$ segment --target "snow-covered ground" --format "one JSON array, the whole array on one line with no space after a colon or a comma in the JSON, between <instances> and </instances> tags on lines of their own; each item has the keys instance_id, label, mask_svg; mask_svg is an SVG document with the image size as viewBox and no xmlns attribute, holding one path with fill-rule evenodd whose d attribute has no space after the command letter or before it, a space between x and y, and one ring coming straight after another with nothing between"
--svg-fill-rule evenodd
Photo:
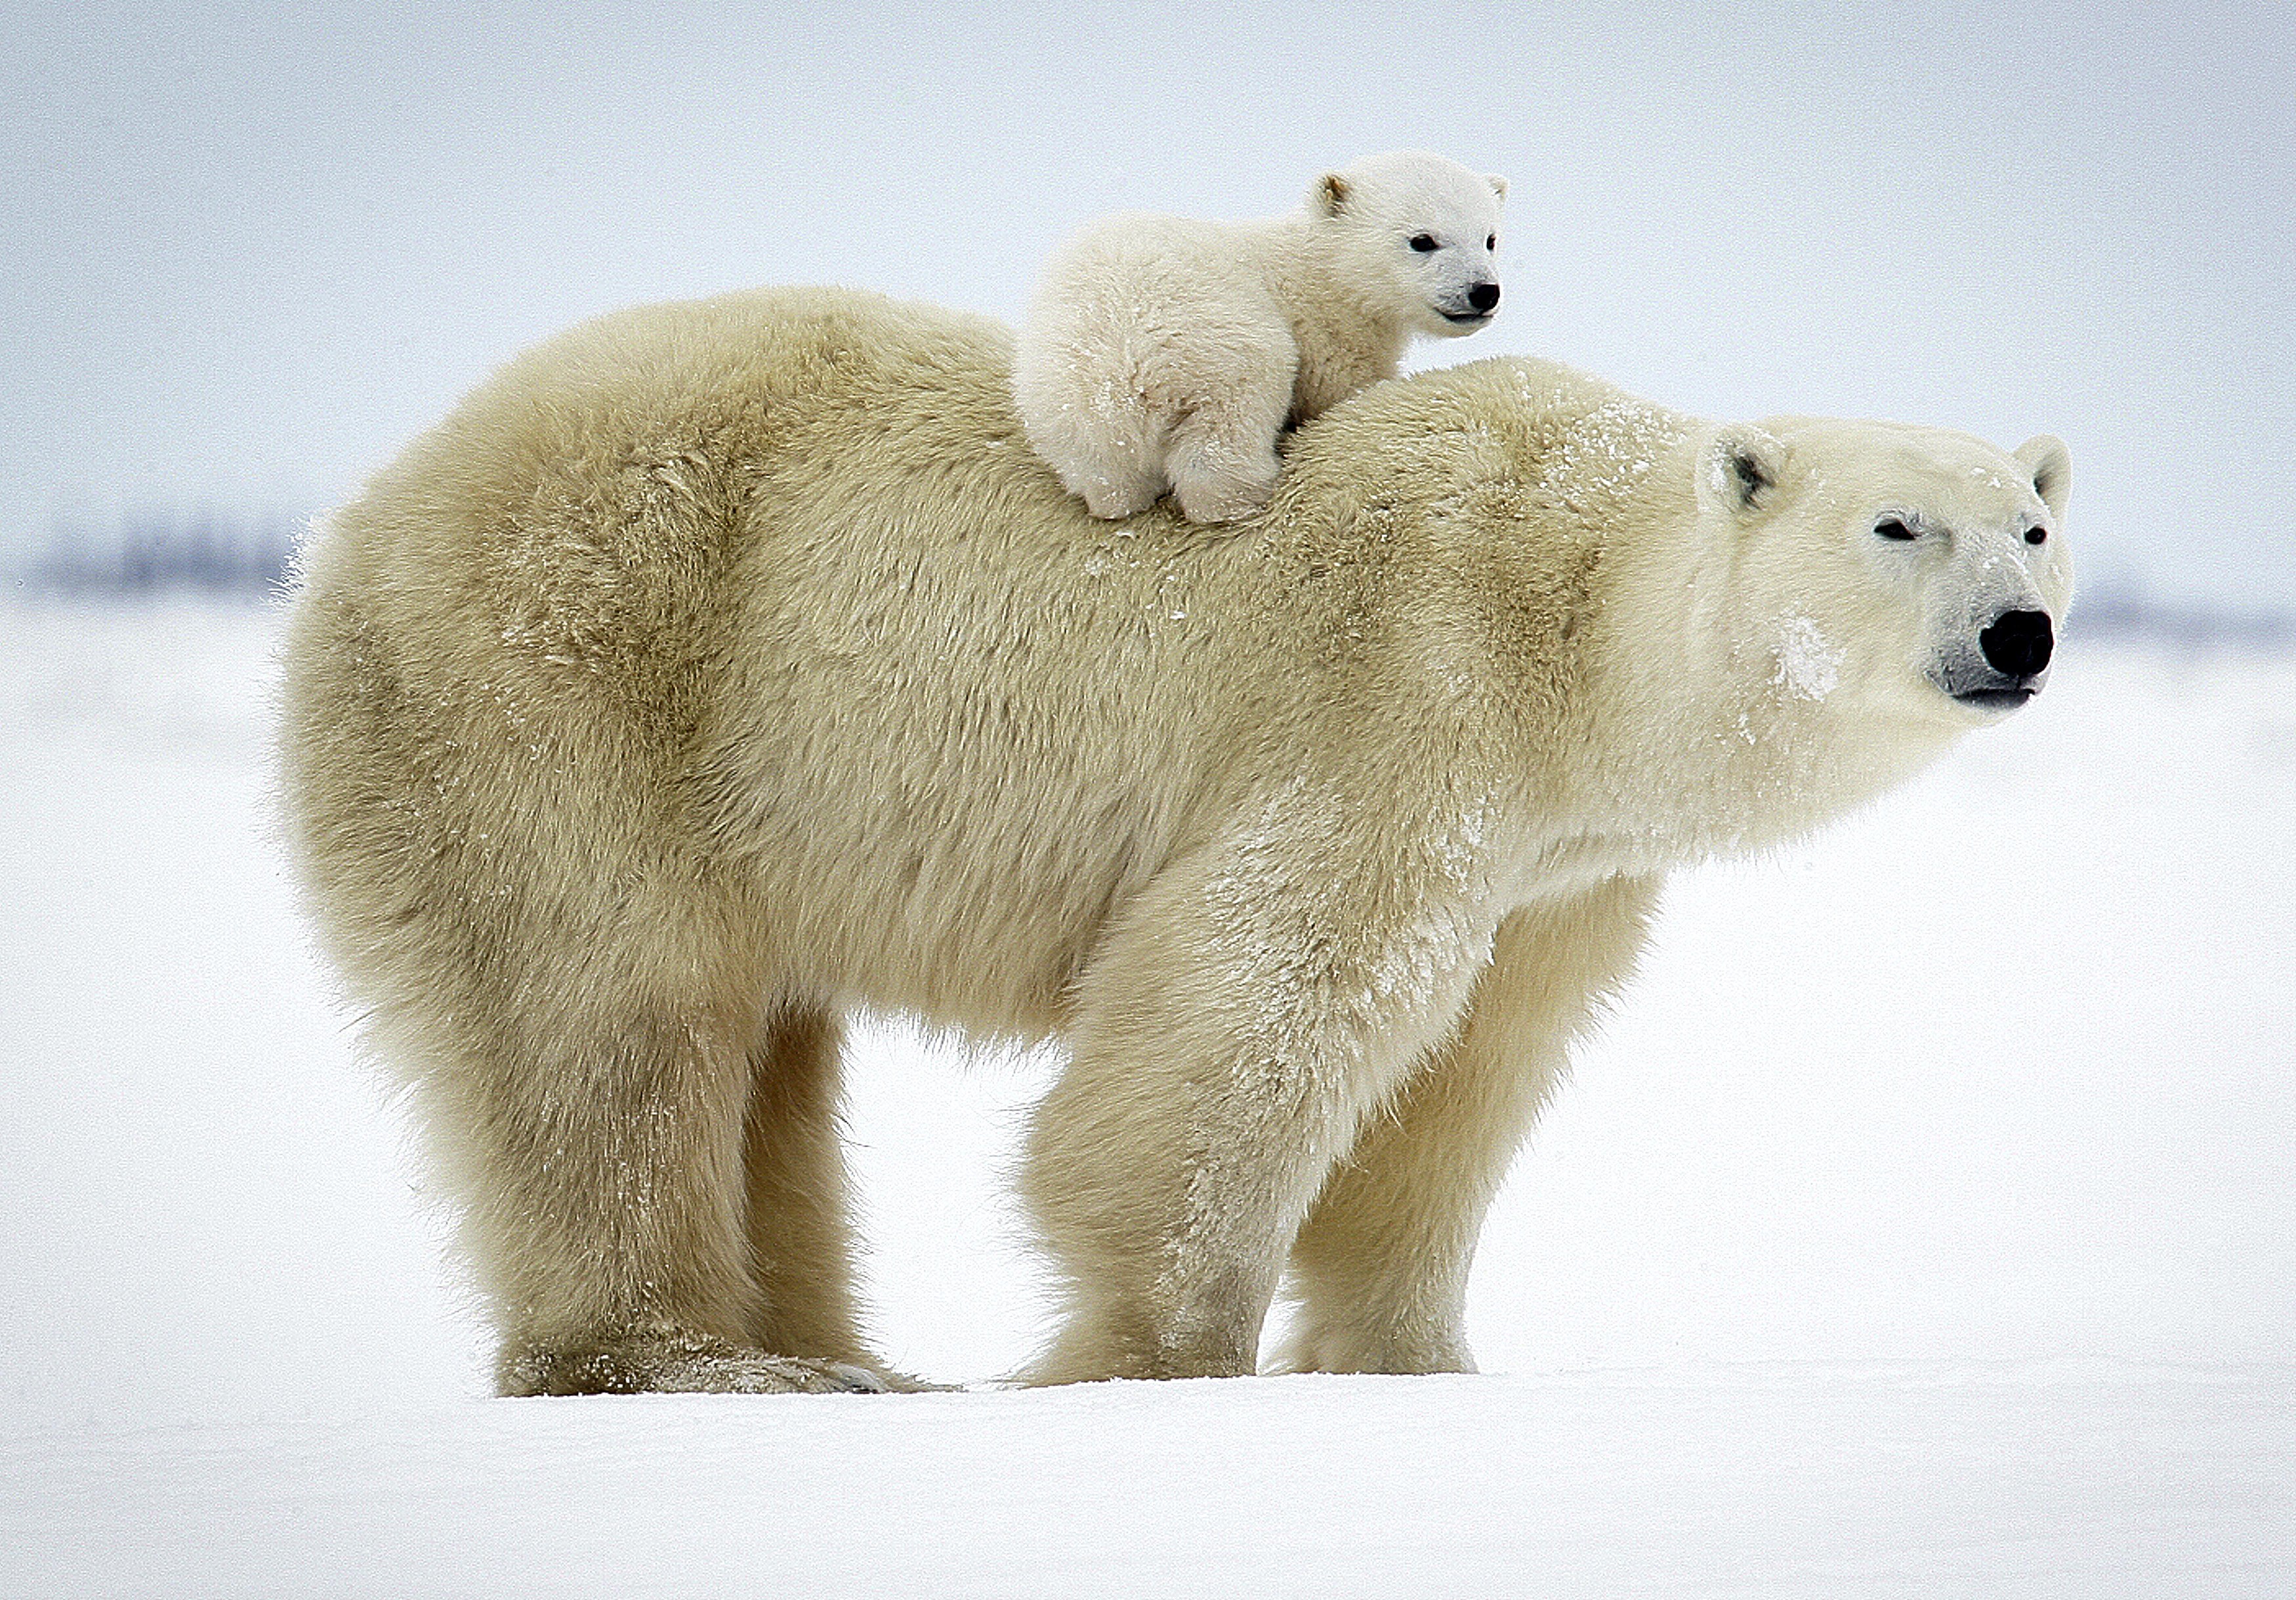
<instances>
[{"instance_id":1,"label":"snow-covered ground","mask_svg":"<svg viewBox=\"0 0 2296 1600\"><path fill-rule=\"evenodd\" d=\"M889 1397L485 1400L483 1335L455 1291L403 1130L355 1064L265 834L269 616L251 609L67 609L0 610L0 1593L13 1595L1021 1594L2278 1595L2296 1588L2296 661L2070 643L2047 695L1901 794L1803 848L1680 880L1650 961L1516 1172L1487 1231L1471 1302L1481 1378L1281 1380ZM1026 1357L1045 1309L997 1177L1047 1060L974 1062L893 1023L865 1034L850 1118L877 1243L871 1271L888 1355L933 1377L982 1383Z\"/></svg>"}]
</instances>

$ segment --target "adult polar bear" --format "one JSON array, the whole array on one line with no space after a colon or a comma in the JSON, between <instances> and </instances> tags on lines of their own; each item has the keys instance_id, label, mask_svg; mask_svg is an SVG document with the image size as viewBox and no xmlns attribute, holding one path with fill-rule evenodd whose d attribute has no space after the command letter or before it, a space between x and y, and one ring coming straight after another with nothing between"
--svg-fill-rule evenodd
<instances>
[{"instance_id":1,"label":"adult polar bear","mask_svg":"<svg viewBox=\"0 0 2296 1600\"><path fill-rule=\"evenodd\" d=\"M1302 1305L1290 1366L1346 1371L1467 1370L1463 1289L1481 1214L1594 1006L1631 966L1665 871L1791 836L1878 792L2039 686L2066 591L2063 447L2044 438L2009 455L1964 435L1809 419L1715 428L1547 364L1498 359L1374 387L1300 432L1266 511L1218 531L1155 513L1119 527L1092 520L1027 448L1007 388L1011 337L988 321L846 291L787 290L604 316L519 358L376 478L314 546L288 645L284 736L290 809L315 912L384 1053L411 1080L467 1208L466 1242L500 1324L505 1392L872 1388L889 1382L856 1324L837 1105L840 1012L854 1004L905 1008L973 1031L1065 1040L1071 1063L1035 1114L1023 1188L1070 1296L1067 1325L1036 1372L1045 1381L1247 1373L1286 1267Z\"/></svg>"}]
</instances>

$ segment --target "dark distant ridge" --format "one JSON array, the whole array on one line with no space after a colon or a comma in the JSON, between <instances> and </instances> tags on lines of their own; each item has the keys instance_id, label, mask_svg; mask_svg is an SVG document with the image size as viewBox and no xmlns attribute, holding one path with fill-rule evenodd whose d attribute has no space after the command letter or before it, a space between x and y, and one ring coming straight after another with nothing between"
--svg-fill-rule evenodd
<instances>
[{"instance_id":1,"label":"dark distant ridge","mask_svg":"<svg viewBox=\"0 0 2296 1600\"><path fill-rule=\"evenodd\" d=\"M246 518L202 510L185 513L135 513L102 524L77 521L58 525L43 548L17 568L21 587L51 594L122 598L186 594L256 597L283 591L307 518L275 512Z\"/></svg>"},{"instance_id":2,"label":"dark distant ridge","mask_svg":"<svg viewBox=\"0 0 2296 1600\"><path fill-rule=\"evenodd\" d=\"M2277 652L2296 649L2296 612L2272 609L2234 609L2160 600L2131 588L2105 587L2078 595L2065 629L2071 639L2142 639L2194 648L2231 648Z\"/></svg>"},{"instance_id":3,"label":"dark distant ridge","mask_svg":"<svg viewBox=\"0 0 2296 1600\"><path fill-rule=\"evenodd\" d=\"M105 525L81 521L59 525L42 551L15 567L19 592L124 599L186 594L255 598L283 594L289 583L293 553L309 519L278 512L245 518L202 511L182 514L135 514ZM2157 599L2135 587L2105 587L2080 594L2065 630L2074 640L2147 640L2191 648L2232 648L2276 652L2296 650L2296 611L2270 609L2234 609Z\"/></svg>"}]
</instances>

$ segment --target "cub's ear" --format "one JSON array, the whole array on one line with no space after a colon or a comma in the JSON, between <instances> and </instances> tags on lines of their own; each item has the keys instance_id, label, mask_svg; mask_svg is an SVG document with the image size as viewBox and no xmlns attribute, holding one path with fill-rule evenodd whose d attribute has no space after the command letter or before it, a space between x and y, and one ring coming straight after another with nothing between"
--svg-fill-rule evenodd
<instances>
[{"instance_id":1,"label":"cub's ear","mask_svg":"<svg viewBox=\"0 0 2296 1600\"><path fill-rule=\"evenodd\" d=\"M1746 518L1772 508L1778 500L1786 463L1786 446L1774 435L1754 424L1729 424L1717 430L1701 454L1695 489L1702 510L1723 513L1735 518Z\"/></svg>"},{"instance_id":2,"label":"cub's ear","mask_svg":"<svg viewBox=\"0 0 2296 1600\"><path fill-rule=\"evenodd\" d=\"M1508 191L1507 180L1504 176L1497 175L1486 175L1486 179L1496 197L1503 204L1506 198Z\"/></svg>"},{"instance_id":3,"label":"cub's ear","mask_svg":"<svg viewBox=\"0 0 2296 1600\"><path fill-rule=\"evenodd\" d=\"M2060 518L2063 517L2070 484L2069 452L2062 441L2054 436L2041 435L2028 440L2013 453L2017 460L2030 468L2034 487L2051 512Z\"/></svg>"},{"instance_id":4,"label":"cub's ear","mask_svg":"<svg viewBox=\"0 0 2296 1600\"><path fill-rule=\"evenodd\" d=\"M1325 218L1337 217L1344 210L1352 191L1348 180L1340 173L1331 172L1322 176L1308 193L1308 209L1312 215Z\"/></svg>"}]
</instances>

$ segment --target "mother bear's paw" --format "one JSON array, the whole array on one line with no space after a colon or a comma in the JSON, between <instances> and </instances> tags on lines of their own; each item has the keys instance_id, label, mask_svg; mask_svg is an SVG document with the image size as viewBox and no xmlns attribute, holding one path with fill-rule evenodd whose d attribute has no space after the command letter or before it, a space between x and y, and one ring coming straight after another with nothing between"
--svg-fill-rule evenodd
<instances>
[{"instance_id":1,"label":"mother bear's paw","mask_svg":"<svg viewBox=\"0 0 2296 1600\"><path fill-rule=\"evenodd\" d=\"M498 1391L506 1396L712 1392L733 1393L879 1393L932 1387L902 1374L885 1373L851 1363L775 1355L716 1338L677 1332L648 1333L559 1345L531 1345L504 1352L498 1368Z\"/></svg>"}]
</instances>

